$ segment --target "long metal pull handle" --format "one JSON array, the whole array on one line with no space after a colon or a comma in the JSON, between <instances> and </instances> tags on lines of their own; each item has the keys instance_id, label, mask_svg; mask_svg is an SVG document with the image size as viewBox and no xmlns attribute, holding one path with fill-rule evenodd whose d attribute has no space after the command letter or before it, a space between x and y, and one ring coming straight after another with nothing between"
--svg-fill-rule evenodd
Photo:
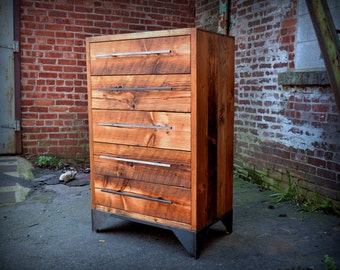
<instances>
[{"instance_id":1,"label":"long metal pull handle","mask_svg":"<svg viewBox=\"0 0 340 270\"><path fill-rule=\"evenodd\" d=\"M98 88L99 91L151 91L155 90L170 91L172 90L172 87L109 87L105 88Z\"/></svg>"},{"instance_id":2,"label":"long metal pull handle","mask_svg":"<svg viewBox=\"0 0 340 270\"><path fill-rule=\"evenodd\" d=\"M115 123L99 122L98 125L101 126L119 127L124 128L135 128L152 129L163 129L170 130L173 128L170 126L152 125L134 124L129 124Z\"/></svg>"},{"instance_id":3,"label":"long metal pull handle","mask_svg":"<svg viewBox=\"0 0 340 270\"><path fill-rule=\"evenodd\" d=\"M152 51L146 51L128 52L115 53L105 54L97 54L96 57L113 57L130 56L146 55L161 54L167 54L171 53L171 50L156 50Z\"/></svg>"},{"instance_id":4,"label":"long metal pull handle","mask_svg":"<svg viewBox=\"0 0 340 270\"><path fill-rule=\"evenodd\" d=\"M161 198L156 198L139 195L128 193L123 192L119 190L118 191L103 189L101 189L101 192L104 192L118 195L135 198L140 199L141 199L158 202L168 204L172 204L172 201L168 200L165 200Z\"/></svg>"},{"instance_id":5,"label":"long metal pull handle","mask_svg":"<svg viewBox=\"0 0 340 270\"><path fill-rule=\"evenodd\" d=\"M104 155L100 155L99 157L104 159L108 159L117 161L128 162L139 164L155 166L171 168L171 164L164 163L158 162L142 161L144 160L129 159L117 157L113 157Z\"/></svg>"}]
</instances>

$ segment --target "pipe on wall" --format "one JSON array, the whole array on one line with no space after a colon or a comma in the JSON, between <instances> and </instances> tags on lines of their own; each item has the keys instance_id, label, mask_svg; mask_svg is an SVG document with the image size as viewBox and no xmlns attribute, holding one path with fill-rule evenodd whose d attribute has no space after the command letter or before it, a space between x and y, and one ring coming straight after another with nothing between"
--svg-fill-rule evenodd
<instances>
[{"instance_id":1,"label":"pipe on wall","mask_svg":"<svg viewBox=\"0 0 340 270\"><path fill-rule=\"evenodd\" d=\"M219 11L218 28L217 32L221 34L228 35L229 35L230 17L230 0L219 0Z\"/></svg>"}]
</instances>

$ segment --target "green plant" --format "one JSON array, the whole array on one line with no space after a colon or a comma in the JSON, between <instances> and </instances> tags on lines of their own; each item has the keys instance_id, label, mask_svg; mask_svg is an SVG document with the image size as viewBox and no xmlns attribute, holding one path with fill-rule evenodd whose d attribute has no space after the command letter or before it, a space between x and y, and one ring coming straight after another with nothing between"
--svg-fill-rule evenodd
<instances>
[{"instance_id":1,"label":"green plant","mask_svg":"<svg viewBox=\"0 0 340 270\"><path fill-rule=\"evenodd\" d=\"M309 212L320 211L322 211L328 214L334 214L334 211L332 201L329 199L322 200L320 203L320 199L310 199L305 201L302 207L302 210Z\"/></svg>"},{"instance_id":2,"label":"green plant","mask_svg":"<svg viewBox=\"0 0 340 270\"><path fill-rule=\"evenodd\" d=\"M276 193L269 196L274 197L276 198L276 202L293 201L294 201L294 196L295 198L294 192L293 194L291 190L288 191L284 193Z\"/></svg>"},{"instance_id":3,"label":"green plant","mask_svg":"<svg viewBox=\"0 0 340 270\"><path fill-rule=\"evenodd\" d=\"M288 181L288 189L286 192L282 193L276 193L271 195L271 197L275 197L277 202L289 201L293 201L296 204L302 203L304 200L299 192L299 188L297 183L293 184L289 173L287 171Z\"/></svg>"},{"instance_id":4,"label":"green plant","mask_svg":"<svg viewBox=\"0 0 340 270\"><path fill-rule=\"evenodd\" d=\"M39 167L51 169L56 169L60 168L63 164L60 160L60 159L56 157L46 156L39 156L38 161L37 159L36 163Z\"/></svg>"},{"instance_id":5,"label":"green plant","mask_svg":"<svg viewBox=\"0 0 340 270\"><path fill-rule=\"evenodd\" d=\"M326 270L337 270L338 268L336 266L334 261L330 256L326 255L325 254L324 258L326 266Z\"/></svg>"}]
</instances>

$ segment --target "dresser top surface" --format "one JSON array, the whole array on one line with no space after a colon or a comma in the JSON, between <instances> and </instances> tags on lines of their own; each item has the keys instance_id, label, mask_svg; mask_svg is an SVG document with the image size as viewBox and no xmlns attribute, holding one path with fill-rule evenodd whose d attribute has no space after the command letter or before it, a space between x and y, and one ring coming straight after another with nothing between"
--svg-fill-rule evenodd
<instances>
[{"instance_id":1,"label":"dresser top surface","mask_svg":"<svg viewBox=\"0 0 340 270\"><path fill-rule=\"evenodd\" d=\"M141 32L129 33L110 35L98 36L88 37L86 38L86 42L90 43L95 42L112 41L119 40L138 39L145 38L166 37L171 36L188 35L193 34L199 31L200 32L209 32L209 33L221 36L221 34L210 32L202 29L194 28L182 28L178 29L173 29L165 30L151 31ZM229 36L222 35L222 36L230 38L234 38L230 36Z\"/></svg>"}]
</instances>

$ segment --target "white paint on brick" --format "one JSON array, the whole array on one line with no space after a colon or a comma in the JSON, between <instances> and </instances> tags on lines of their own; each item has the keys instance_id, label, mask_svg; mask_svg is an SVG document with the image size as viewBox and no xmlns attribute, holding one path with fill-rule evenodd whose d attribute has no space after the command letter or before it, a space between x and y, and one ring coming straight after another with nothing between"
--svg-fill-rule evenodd
<instances>
[{"instance_id":1,"label":"white paint on brick","mask_svg":"<svg viewBox=\"0 0 340 270\"><path fill-rule=\"evenodd\" d=\"M313 145L316 142L322 142L321 135L323 131L314 127L310 124L305 124L302 126L298 126L294 124L288 119L283 117L281 124L282 127L281 132L283 134L283 138L273 138L273 141L283 144L287 147L292 147L295 149L306 150L308 149L314 152L315 148ZM300 133L296 133L299 131Z\"/></svg>"},{"instance_id":2,"label":"white paint on brick","mask_svg":"<svg viewBox=\"0 0 340 270\"><path fill-rule=\"evenodd\" d=\"M268 123L268 129L258 129L258 134L259 140L263 142L270 141L285 145L286 147L290 147L301 150L309 150L313 151L316 150L315 145L328 144L333 144L339 141L338 135L339 133L335 125L331 125L327 126L327 130L314 126L313 123L319 122L312 118L315 114L319 114L321 121L327 123L327 119L322 119L322 113L313 113L313 111L299 111L302 115L298 118L304 123L294 123L293 119L288 118L285 114L285 110L287 110L289 97L293 96L298 99L318 100L322 103L328 103L330 98L329 96L316 91L308 93L296 93L292 91L282 90L279 101L273 94L268 93L261 96L264 101L272 103L267 113L262 115L262 123ZM266 116L271 117L276 116L276 123L264 121ZM305 103L312 105L312 103Z\"/></svg>"},{"instance_id":3,"label":"white paint on brick","mask_svg":"<svg viewBox=\"0 0 340 270\"><path fill-rule=\"evenodd\" d=\"M236 139L244 144L248 144L248 149L252 148L253 143L261 144L267 142L272 142L303 151L308 150L315 151L320 144L336 144L338 132L334 124L327 125L327 119L322 118L323 113L296 109L296 113L300 113L299 117L290 116L286 111L294 101L290 101L290 97L300 98L302 102L296 101L296 105L302 103L308 105L329 103L330 108L332 106L331 97L332 93L319 92L317 88L282 89L277 82L277 73L287 71L285 63L289 62L289 54L278 40L282 37L279 30L274 27L269 30L256 34L252 32L257 26L252 27L250 31L244 18L239 18L232 28L232 33L236 38L236 42L239 46L236 57L236 76L235 81L238 86L237 92L238 98L235 114L237 132ZM295 43L295 61L302 63L306 66L297 66L308 68L315 67L316 62L318 67L324 66L315 35L304 0L299 0L299 13L302 19L299 26L309 31L298 32L300 43ZM282 15L292 7L276 5L277 9L272 9L275 18L269 24L273 26L282 21ZM313 119L317 115L326 125L314 125L318 121ZM264 41L264 46L255 46L255 43ZM264 76L253 76L258 72L264 72ZM331 113L331 108L324 115ZM260 4L258 12L262 11ZM272 1L276 4L280 1Z\"/></svg>"}]
</instances>

